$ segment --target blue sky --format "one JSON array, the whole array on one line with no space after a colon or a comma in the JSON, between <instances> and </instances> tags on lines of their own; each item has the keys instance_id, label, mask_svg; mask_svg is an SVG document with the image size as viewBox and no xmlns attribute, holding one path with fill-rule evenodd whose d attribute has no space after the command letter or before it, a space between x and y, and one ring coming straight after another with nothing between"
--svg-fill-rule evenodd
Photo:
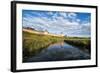
<instances>
[{"instance_id":1,"label":"blue sky","mask_svg":"<svg viewBox=\"0 0 100 73\"><path fill-rule=\"evenodd\" d=\"M84 36L89 37L90 37L91 31L91 27L90 29L91 25L91 14L89 13L71 12L67 12L51 11L44 11L28 10L22 10L22 17L23 27L30 27L36 29L34 30L43 31L47 30L49 33L58 34L59 34L63 33L64 35L71 36L77 36L82 37L80 36L86 37Z\"/></svg>"}]
</instances>

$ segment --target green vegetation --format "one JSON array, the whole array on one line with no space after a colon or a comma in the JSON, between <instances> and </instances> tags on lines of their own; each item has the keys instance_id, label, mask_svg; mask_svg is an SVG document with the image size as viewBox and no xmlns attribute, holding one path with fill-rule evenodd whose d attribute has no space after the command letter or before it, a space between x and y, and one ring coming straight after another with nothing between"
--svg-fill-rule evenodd
<instances>
[{"instance_id":1,"label":"green vegetation","mask_svg":"<svg viewBox=\"0 0 100 73\"><path fill-rule=\"evenodd\" d=\"M64 40L64 42L68 43L74 46L79 47L83 49L87 49L90 54L90 51L91 43L90 39L68 39L70 40L66 39L68 40Z\"/></svg>"},{"instance_id":2,"label":"green vegetation","mask_svg":"<svg viewBox=\"0 0 100 73\"><path fill-rule=\"evenodd\" d=\"M90 41L91 43L90 38L86 38L84 37L80 38L76 37L58 37L54 36L44 35L36 34L23 31L23 57L24 59L23 60L25 61L25 58L36 55L37 54L40 52L41 52L41 50L46 48L47 47L51 44L64 41L65 42L74 46L88 49L90 53L90 44L91 46Z\"/></svg>"},{"instance_id":3,"label":"green vegetation","mask_svg":"<svg viewBox=\"0 0 100 73\"><path fill-rule=\"evenodd\" d=\"M89 37L71 37L67 36L67 38L65 35L64 39L66 40L70 40L68 39L73 40L78 40L76 39L83 40L89 40L91 38Z\"/></svg>"},{"instance_id":4,"label":"green vegetation","mask_svg":"<svg viewBox=\"0 0 100 73\"><path fill-rule=\"evenodd\" d=\"M63 38L61 37L56 37L52 36L44 35L35 34L23 31L23 56L25 57L34 55L39 52L43 49L51 44L58 42L63 41Z\"/></svg>"}]
</instances>

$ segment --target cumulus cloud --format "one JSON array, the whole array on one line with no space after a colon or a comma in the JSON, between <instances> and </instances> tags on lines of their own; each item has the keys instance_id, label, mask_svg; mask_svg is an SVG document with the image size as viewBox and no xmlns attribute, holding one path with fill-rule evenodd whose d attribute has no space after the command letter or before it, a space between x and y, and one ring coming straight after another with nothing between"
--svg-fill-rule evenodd
<instances>
[{"instance_id":1,"label":"cumulus cloud","mask_svg":"<svg viewBox=\"0 0 100 73\"><path fill-rule=\"evenodd\" d=\"M60 12L62 13L58 13L63 17L66 18L67 16L67 14L63 12Z\"/></svg>"},{"instance_id":2,"label":"cumulus cloud","mask_svg":"<svg viewBox=\"0 0 100 73\"><path fill-rule=\"evenodd\" d=\"M71 18L76 18L77 14L72 12L70 13L68 13L68 17Z\"/></svg>"},{"instance_id":3,"label":"cumulus cloud","mask_svg":"<svg viewBox=\"0 0 100 73\"><path fill-rule=\"evenodd\" d=\"M31 27L37 30L41 31L46 30L50 33L61 34L59 33L63 32L63 34L71 36L69 35L79 35L77 36L81 35L79 36L86 35L90 35L90 22L85 23L81 24L80 25L81 19L77 18L77 14L75 13L70 12L72 13L67 12L69 13L65 12L67 13L63 12L42 12L44 11L40 12L35 12L34 10L32 14L31 12L31 14L26 12L27 13L23 13L23 27ZM72 19L74 19L74 21L70 21L69 18ZM36 16L37 15L39 16Z\"/></svg>"}]
</instances>

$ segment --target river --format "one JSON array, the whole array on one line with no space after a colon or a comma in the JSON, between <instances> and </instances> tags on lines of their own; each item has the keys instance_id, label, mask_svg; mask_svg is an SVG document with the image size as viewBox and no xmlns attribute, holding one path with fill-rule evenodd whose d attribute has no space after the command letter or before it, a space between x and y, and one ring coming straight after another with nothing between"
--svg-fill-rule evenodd
<instances>
[{"instance_id":1,"label":"river","mask_svg":"<svg viewBox=\"0 0 100 73\"><path fill-rule=\"evenodd\" d=\"M56 61L71 60L83 60L90 59L90 54L88 52L84 51L81 49L77 47L71 45L64 42L60 42L58 43L52 44L48 46L48 47L43 49L40 53L36 54L36 55L29 58L27 58L26 62L34 62L49 61Z\"/></svg>"}]
</instances>

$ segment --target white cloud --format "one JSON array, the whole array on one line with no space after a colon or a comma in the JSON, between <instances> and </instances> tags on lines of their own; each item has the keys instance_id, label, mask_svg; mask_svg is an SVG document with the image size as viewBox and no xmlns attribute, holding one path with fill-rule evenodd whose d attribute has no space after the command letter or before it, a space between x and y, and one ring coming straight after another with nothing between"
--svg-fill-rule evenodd
<instances>
[{"instance_id":1,"label":"white cloud","mask_svg":"<svg viewBox=\"0 0 100 73\"><path fill-rule=\"evenodd\" d=\"M71 35L75 35L78 34L76 35L82 34L80 35L85 34L83 35L90 33L90 23L80 24L79 21L80 23L80 19L75 19L75 21L71 22L67 19L63 18L67 16L67 14L65 13L60 13L60 16L59 16L55 13L52 17L53 19L52 20L47 17L41 17L43 16L39 17L32 17L34 16L27 15L27 17L23 17L23 26L26 26L35 28L37 30L47 30L52 33L59 33L59 35L62 31L64 34ZM68 13L68 17L72 18L76 18L77 14L73 13ZM48 13L52 15L54 13L50 12Z\"/></svg>"},{"instance_id":2,"label":"white cloud","mask_svg":"<svg viewBox=\"0 0 100 73\"><path fill-rule=\"evenodd\" d=\"M76 19L77 22L80 22L80 19Z\"/></svg>"},{"instance_id":3,"label":"white cloud","mask_svg":"<svg viewBox=\"0 0 100 73\"><path fill-rule=\"evenodd\" d=\"M53 15L53 12L49 12L46 14L50 15Z\"/></svg>"},{"instance_id":4,"label":"white cloud","mask_svg":"<svg viewBox=\"0 0 100 73\"><path fill-rule=\"evenodd\" d=\"M58 13L63 17L66 18L67 17L67 13L61 12L62 13Z\"/></svg>"},{"instance_id":5,"label":"white cloud","mask_svg":"<svg viewBox=\"0 0 100 73\"><path fill-rule=\"evenodd\" d=\"M75 13L71 13L73 12L69 13L68 12L68 17L71 18L76 18L77 14Z\"/></svg>"}]
</instances>

